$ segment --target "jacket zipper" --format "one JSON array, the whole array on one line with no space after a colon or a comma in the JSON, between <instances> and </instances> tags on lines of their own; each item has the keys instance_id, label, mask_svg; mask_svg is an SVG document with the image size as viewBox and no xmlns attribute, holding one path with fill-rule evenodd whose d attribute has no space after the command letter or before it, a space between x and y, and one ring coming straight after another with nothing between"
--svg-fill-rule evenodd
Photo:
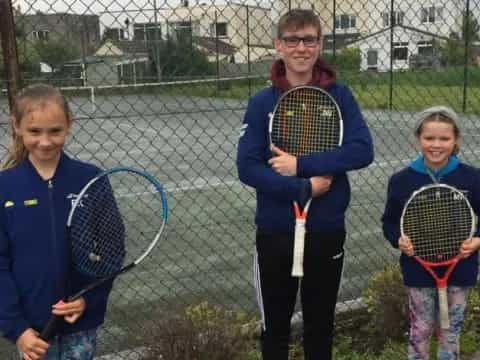
<instances>
[{"instance_id":1,"label":"jacket zipper","mask_svg":"<svg viewBox=\"0 0 480 360\"><path fill-rule=\"evenodd\" d=\"M51 179L49 179L48 182L49 207L50 212L51 234L52 243L53 261L54 279L59 279L59 271L57 255L58 257L58 251L56 231L56 226L54 206L53 189L53 183Z\"/></svg>"}]
</instances>

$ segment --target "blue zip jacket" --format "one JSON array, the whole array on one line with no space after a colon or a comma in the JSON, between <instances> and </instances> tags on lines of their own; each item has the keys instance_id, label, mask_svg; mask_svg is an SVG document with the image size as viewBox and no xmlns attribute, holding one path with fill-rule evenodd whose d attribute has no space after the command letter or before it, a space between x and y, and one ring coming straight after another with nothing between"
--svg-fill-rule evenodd
<instances>
[{"instance_id":1,"label":"blue zip jacket","mask_svg":"<svg viewBox=\"0 0 480 360\"><path fill-rule=\"evenodd\" d=\"M382 219L384 235L394 248L398 248L398 242L400 235L400 219L405 204L413 192L423 186L432 184L432 180L428 174L423 161L423 157L419 157L408 167L392 175L388 182L387 199L385 209ZM437 181L453 186L463 192L467 197L475 213L480 215L480 174L478 170L468 165L459 162L457 158L452 156L445 167L433 174ZM415 259L402 253L400 257L400 262L404 285L412 287L435 287L435 281ZM461 286L472 286L476 283L478 272L478 251L468 257L458 262L448 281L448 285ZM475 236L480 235L478 229Z\"/></svg>"},{"instance_id":2,"label":"blue zip jacket","mask_svg":"<svg viewBox=\"0 0 480 360\"><path fill-rule=\"evenodd\" d=\"M345 228L344 215L350 200L350 187L346 171L367 167L373 160L373 148L371 135L358 106L349 88L335 82L324 89L329 92L338 103L344 123L343 145L331 151L297 157L297 176L282 176L270 168L268 161L272 156L269 146L268 126L270 114L273 110L282 92L276 87L266 88L250 98L245 116L238 147L237 164L240 181L256 189L257 205L255 221L258 228L279 231L294 231L294 217L292 206L294 200L304 203L311 193L309 178L322 175L332 175L333 179L330 189L324 194L312 200L306 224L307 231L333 231Z\"/></svg>"},{"instance_id":3,"label":"blue zip jacket","mask_svg":"<svg viewBox=\"0 0 480 360\"><path fill-rule=\"evenodd\" d=\"M50 317L52 305L91 282L86 276L70 269L66 229L67 218L73 200L87 182L100 172L97 167L69 158L66 154L62 154L54 176L49 180L42 179L28 159L24 160L16 167L2 171L0 178L0 335L14 342L29 327L41 331ZM59 332L65 334L94 328L103 323L106 307L108 294L112 286L111 282L84 295L86 302L86 310L80 319L73 325L65 323Z\"/></svg>"}]
</instances>

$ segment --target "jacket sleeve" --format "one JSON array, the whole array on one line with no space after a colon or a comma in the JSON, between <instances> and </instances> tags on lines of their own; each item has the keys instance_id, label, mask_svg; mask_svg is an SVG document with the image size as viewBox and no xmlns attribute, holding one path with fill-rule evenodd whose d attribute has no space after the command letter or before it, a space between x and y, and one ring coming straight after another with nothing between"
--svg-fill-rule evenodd
<instances>
[{"instance_id":1,"label":"jacket sleeve","mask_svg":"<svg viewBox=\"0 0 480 360\"><path fill-rule=\"evenodd\" d=\"M11 274L11 260L9 252L9 242L6 227L6 216L4 208L4 201L0 198L0 287L1 291L0 302L0 335L15 343L19 336L30 326L26 319L24 318L16 286Z\"/></svg>"},{"instance_id":2,"label":"jacket sleeve","mask_svg":"<svg viewBox=\"0 0 480 360\"><path fill-rule=\"evenodd\" d=\"M374 154L372 137L358 105L349 88L345 86L340 86L338 90L338 94L331 94L336 97L343 119L343 137L342 145L333 150L299 157L297 164L297 170L298 176L306 178L322 175L333 175L365 167L369 165L373 160Z\"/></svg>"},{"instance_id":3,"label":"jacket sleeve","mask_svg":"<svg viewBox=\"0 0 480 360\"><path fill-rule=\"evenodd\" d=\"M392 179L390 179L388 185L387 194L387 198L385 208L383 215L381 219L382 220L383 232L385 237L391 244L394 248L398 248L398 242L400 235L400 220L403 206L400 200L395 197L394 185L392 183Z\"/></svg>"},{"instance_id":4,"label":"jacket sleeve","mask_svg":"<svg viewBox=\"0 0 480 360\"><path fill-rule=\"evenodd\" d=\"M247 185L252 187L261 192L280 200L298 201L303 202L310 196L311 190L311 185L309 179L293 176L283 176L272 170L268 164L269 154L268 127L268 113L255 98L250 98L245 115L238 146L237 155L237 168L240 180Z\"/></svg>"}]
</instances>

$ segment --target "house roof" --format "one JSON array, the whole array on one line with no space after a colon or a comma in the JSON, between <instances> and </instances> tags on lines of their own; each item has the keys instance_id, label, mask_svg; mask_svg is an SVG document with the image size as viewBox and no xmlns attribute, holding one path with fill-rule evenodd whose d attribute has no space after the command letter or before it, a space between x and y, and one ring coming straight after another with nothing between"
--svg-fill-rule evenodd
<instances>
[{"instance_id":1,"label":"house roof","mask_svg":"<svg viewBox=\"0 0 480 360\"><path fill-rule=\"evenodd\" d=\"M108 39L106 42L108 41L122 51L123 53L130 54L148 53L148 49L147 45L145 41L131 40L116 40Z\"/></svg>"},{"instance_id":2,"label":"house roof","mask_svg":"<svg viewBox=\"0 0 480 360\"><path fill-rule=\"evenodd\" d=\"M360 38L360 33L354 33L350 34L335 34L335 36L332 34L328 34L323 37L323 50L333 50L333 39L335 39L335 48L338 49L344 47L348 44L352 43L356 40Z\"/></svg>"},{"instance_id":3,"label":"house roof","mask_svg":"<svg viewBox=\"0 0 480 360\"><path fill-rule=\"evenodd\" d=\"M238 49L234 46L226 42L216 38L212 37L202 37L194 36L193 40L195 44L206 51L206 52L214 54L218 53L224 55L231 55L235 54Z\"/></svg>"},{"instance_id":4,"label":"house roof","mask_svg":"<svg viewBox=\"0 0 480 360\"><path fill-rule=\"evenodd\" d=\"M388 32L395 28L399 28L407 30L436 38L444 40L448 40L448 37L441 35L429 32L424 30L409 26L397 24L394 25L389 27L387 27L378 31L356 39L352 41L345 43L345 45L351 45L355 43L363 41L367 39L372 38L376 36L385 32Z\"/></svg>"}]
</instances>

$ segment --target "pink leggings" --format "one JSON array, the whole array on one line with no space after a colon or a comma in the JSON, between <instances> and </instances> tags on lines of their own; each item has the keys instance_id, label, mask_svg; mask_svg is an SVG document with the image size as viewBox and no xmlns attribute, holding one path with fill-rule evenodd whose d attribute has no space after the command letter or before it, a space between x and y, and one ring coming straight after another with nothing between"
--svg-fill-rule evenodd
<instances>
[{"instance_id":1,"label":"pink leggings","mask_svg":"<svg viewBox=\"0 0 480 360\"><path fill-rule=\"evenodd\" d=\"M459 360L459 338L464 318L464 314L470 287L462 287L448 286L448 297L450 324L450 328L445 330L440 328L438 322L438 297L436 288L425 288L407 287L409 301L410 321L409 343L408 350L408 360L429 360L429 355L430 341L434 331L438 338L438 360Z\"/></svg>"}]
</instances>

